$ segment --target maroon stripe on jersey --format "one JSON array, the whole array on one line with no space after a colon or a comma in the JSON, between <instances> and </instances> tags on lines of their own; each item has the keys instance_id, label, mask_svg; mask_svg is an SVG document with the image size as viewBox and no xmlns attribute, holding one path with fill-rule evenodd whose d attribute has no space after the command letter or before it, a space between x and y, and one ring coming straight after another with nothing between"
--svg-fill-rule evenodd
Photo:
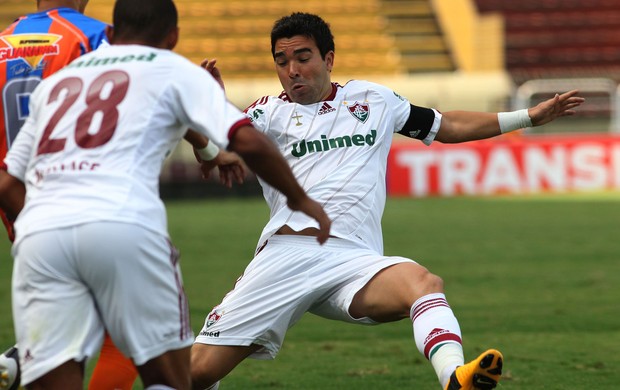
<instances>
[{"instance_id":1,"label":"maroon stripe on jersey","mask_svg":"<svg viewBox=\"0 0 620 390\"><path fill-rule=\"evenodd\" d=\"M245 118L240 120L231 126L231 127L228 133L228 139L230 140L238 129L244 126L253 126L249 118Z\"/></svg>"},{"instance_id":2,"label":"maroon stripe on jersey","mask_svg":"<svg viewBox=\"0 0 620 390\"><path fill-rule=\"evenodd\" d=\"M282 91L278 98L286 102L290 102L290 100L286 92L284 91Z\"/></svg>"},{"instance_id":3,"label":"maroon stripe on jersey","mask_svg":"<svg viewBox=\"0 0 620 390\"><path fill-rule=\"evenodd\" d=\"M415 307L411 315L412 321L415 321L417 317L429 310L438 307L450 307L445 299L441 298L435 298L437 299L432 299L421 303Z\"/></svg>"},{"instance_id":4,"label":"maroon stripe on jersey","mask_svg":"<svg viewBox=\"0 0 620 390\"><path fill-rule=\"evenodd\" d=\"M172 267L173 265L175 279L177 287L180 328L179 333L180 340L185 340L190 336L191 332L189 317L189 308L188 303L177 267L180 255L179 252L169 240L168 241L170 252L170 260Z\"/></svg>"},{"instance_id":5,"label":"maroon stripe on jersey","mask_svg":"<svg viewBox=\"0 0 620 390\"><path fill-rule=\"evenodd\" d=\"M429 354L432 349L436 346L443 343L450 342L455 342L459 344L463 344L461 338L457 335L453 333L445 333L434 338L430 340L430 342L425 346L424 351L424 356L429 360Z\"/></svg>"},{"instance_id":6,"label":"maroon stripe on jersey","mask_svg":"<svg viewBox=\"0 0 620 390\"><path fill-rule=\"evenodd\" d=\"M245 113L249 112L247 111L257 106L258 105L263 105L267 103L269 98L268 96L263 96L255 101L244 110L244 114Z\"/></svg>"},{"instance_id":7,"label":"maroon stripe on jersey","mask_svg":"<svg viewBox=\"0 0 620 390\"><path fill-rule=\"evenodd\" d=\"M332 83L332 90L330 94L327 98L324 99L324 101L330 101L334 100L335 97L337 92L337 85L336 83Z\"/></svg>"}]
</instances>

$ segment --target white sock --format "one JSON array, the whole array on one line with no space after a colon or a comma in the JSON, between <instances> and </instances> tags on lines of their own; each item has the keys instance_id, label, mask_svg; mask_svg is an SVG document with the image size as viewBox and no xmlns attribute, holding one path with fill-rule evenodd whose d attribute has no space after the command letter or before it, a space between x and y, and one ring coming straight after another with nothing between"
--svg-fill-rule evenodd
<instances>
[{"instance_id":1,"label":"white sock","mask_svg":"<svg viewBox=\"0 0 620 390\"><path fill-rule=\"evenodd\" d=\"M463 350L461 345L456 343L445 343L434 353L430 361L437 375L443 389L445 388L450 378L450 377L457 367L463 365Z\"/></svg>"},{"instance_id":2,"label":"white sock","mask_svg":"<svg viewBox=\"0 0 620 390\"><path fill-rule=\"evenodd\" d=\"M419 351L430 361L443 388L448 381L450 376L456 367L464 364L464 358L461 343L461 332L458 322L446 300L445 295L441 293L433 293L419 298L411 307L410 315L413 325L414 338Z\"/></svg>"},{"instance_id":3,"label":"white sock","mask_svg":"<svg viewBox=\"0 0 620 390\"><path fill-rule=\"evenodd\" d=\"M218 390L219 388L220 381L217 381L217 382L210 386L205 389L206 390Z\"/></svg>"},{"instance_id":4,"label":"white sock","mask_svg":"<svg viewBox=\"0 0 620 390\"><path fill-rule=\"evenodd\" d=\"M175 389L166 385L160 384L154 384L149 386L144 390L175 390Z\"/></svg>"}]
</instances>

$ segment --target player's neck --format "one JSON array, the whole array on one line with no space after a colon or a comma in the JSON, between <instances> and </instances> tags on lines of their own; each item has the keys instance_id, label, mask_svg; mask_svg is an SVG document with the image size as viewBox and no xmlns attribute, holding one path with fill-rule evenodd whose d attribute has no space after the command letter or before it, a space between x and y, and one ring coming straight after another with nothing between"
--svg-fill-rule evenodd
<instances>
[{"instance_id":1,"label":"player's neck","mask_svg":"<svg viewBox=\"0 0 620 390\"><path fill-rule=\"evenodd\" d=\"M324 101L329 100L330 96L334 93L334 86L332 82L330 80L327 86L325 87L323 96L321 100L322 101Z\"/></svg>"},{"instance_id":2,"label":"player's neck","mask_svg":"<svg viewBox=\"0 0 620 390\"><path fill-rule=\"evenodd\" d=\"M39 0L37 7L37 11L42 12L50 9L62 7L71 8L79 11L79 2L72 0Z\"/></svg>"}]
</instances>

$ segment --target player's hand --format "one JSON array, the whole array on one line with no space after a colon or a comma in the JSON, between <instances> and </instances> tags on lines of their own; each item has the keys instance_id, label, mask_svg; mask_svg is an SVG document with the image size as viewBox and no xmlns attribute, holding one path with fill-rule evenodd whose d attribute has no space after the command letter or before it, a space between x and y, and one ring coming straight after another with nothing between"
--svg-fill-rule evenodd
<instances>
[{"instance_id":1,"label":"player's hand","mask_svg":"<svg viewBox=\"0 0 620 390\"><path fill-rule=\"evenodd\" d=\"M219 170L220 182L222 184L231 189L233 182L240 184L244 183L245 169L241 158L237 153L221 150L217 157L215 159Z\"/></svg>"},{"instance_id":2,"label":"player's hand","mask_svg":"<svg viewBox=\"0 0 620 390\"><path fill-rule=\"evenodd\" d=\"M573 90L560 95L557 94L552 98L542 102L528 110L528 113L532 122L533 126L540 126L552 121L559 117L573 115L576 113L574 109L582 104L586 100L583 98L576 95L580 92L577 90Z\"/></svg>"},{"instance_id":3,"label":"player's hand","mask_svg":"<svg viewBox=\"0 0 620 390\"><path fill-rule=\"evenodd\" d=\"M313 218L319 223L319 232L317 236L317 240L320 244L324 244L330 236L331 221L319 203L318 203L307 196L302 197L299 201L293 202L289 199L288 203L288 207L296 211L300 211Z\"/></svg>"},{"instance_id":4,"label":"player's hand","mask_svg":"<svg viewBox=\"0 0 620 390\"><path fill-rule=\"evenodd\" d=\"M204 59L201 63L201 67L202 67L210 73L215 80L216 80L223 90L225 90L225 88L222 76L220 70L216 66L217 59Z\"/></svg>"},{"instance_id":5,"label":"player's hand","mask_svg":"<svg viewBox=\"0 0 620 390\"><path fill-rule=\"evenodd\" d=\"M214 160L206 161L201 160L197 155L198 162L200 163L200 168L202 175L202 179L207 180L210 176L212 171L217 165Z\"/></svg>"},{"instance_id":6,"label":"player's hand","mask_svg":"<svg viewBox=\"0 0 620 390\"><path fill-rule=\"evenodd\" d=\"M203 179L208 179L211 173L216 166L219 169L220 183L231 189L233 182L240 184L243 183L245 175L245 169L241 157L237 154L233 152L229 152L221 149L218 154L214 159L206 161L201 159L194 149L195 156L200 165Z\"/></svg>"}]
</instances>

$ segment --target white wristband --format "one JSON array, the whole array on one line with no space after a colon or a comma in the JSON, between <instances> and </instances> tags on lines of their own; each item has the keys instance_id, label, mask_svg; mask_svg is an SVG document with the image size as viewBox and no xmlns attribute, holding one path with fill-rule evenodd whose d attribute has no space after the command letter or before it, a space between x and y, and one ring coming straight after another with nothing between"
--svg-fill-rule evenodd
<instances>
[{"instance_id":1,"label":"white wristband","mask_svg":"<svg viewBox=\"0 0 620 390\"><path fill-rule=\"evenodd\" d=\"M204 161L210 161L214 159L218 154L220 150L214 143L210 140L207 145L207 146L201 149L195 149L196 152L200 158Z\"/></svg>"},{"instance_id":2,"label":"white wristband","mask_svg":"<svg viewBox=\"0 0 620 390\"><path fill-rule=\"evenodd\" d=\"M504 133L528 127L532 127L532 123L528 113L528 109L522 109L517 111L507 112L500 112L497 114L500 128L501 132Z\"/></svg>"}]
</instances>

